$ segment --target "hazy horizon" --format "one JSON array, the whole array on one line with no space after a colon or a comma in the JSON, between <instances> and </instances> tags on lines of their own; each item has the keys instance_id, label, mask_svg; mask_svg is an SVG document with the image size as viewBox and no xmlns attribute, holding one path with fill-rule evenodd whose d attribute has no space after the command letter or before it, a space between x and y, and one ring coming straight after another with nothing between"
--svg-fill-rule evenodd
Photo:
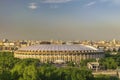
<instances>
[{"instance_id":1,"label":"hazy horizon","mask_svg":"<svg viewBox=\"0 0 120 80\"><path fill-rule=\"evenodd\" d=\"M0 3L0 39L6 38L14 40L22 39L39 40L52 40L50 39L57 40L111 40L115 38L115 39L120 40L120 13L120 0L1 0Z\"/></svg>"}]
</instances>

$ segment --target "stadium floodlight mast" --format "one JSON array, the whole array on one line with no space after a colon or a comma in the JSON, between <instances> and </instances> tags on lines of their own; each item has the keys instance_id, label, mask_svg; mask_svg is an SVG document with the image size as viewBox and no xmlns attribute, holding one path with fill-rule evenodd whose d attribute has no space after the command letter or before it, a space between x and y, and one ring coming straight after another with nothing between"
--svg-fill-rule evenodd
<instances>
[{"instance_id":1,"label":"stadium floodlight mast","mask_svg":"<svg viewBox=\"0 0 120 80\"><path fill-rule=\"evenodd\" d=\"M7 33L4 32L2 33L0 33L0 39L3 39L3 36Z\"/></svg>"}]
</instances>

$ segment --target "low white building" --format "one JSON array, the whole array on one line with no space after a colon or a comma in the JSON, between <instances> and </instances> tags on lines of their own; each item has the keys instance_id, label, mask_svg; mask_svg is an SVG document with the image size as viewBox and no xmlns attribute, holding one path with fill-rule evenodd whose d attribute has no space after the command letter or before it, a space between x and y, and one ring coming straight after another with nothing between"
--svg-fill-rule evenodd
<instances>
[{"instance_id":1,"label":"low white building","mask_svg":"<svg viewBox=\"0 0 120 80\"><path fill-rule=\"evenodd\" d=\"M97 62L91 62L87 63L87 66L89 69L98 71L100 67L99 63Z\"/></svg>"}]
</instances>

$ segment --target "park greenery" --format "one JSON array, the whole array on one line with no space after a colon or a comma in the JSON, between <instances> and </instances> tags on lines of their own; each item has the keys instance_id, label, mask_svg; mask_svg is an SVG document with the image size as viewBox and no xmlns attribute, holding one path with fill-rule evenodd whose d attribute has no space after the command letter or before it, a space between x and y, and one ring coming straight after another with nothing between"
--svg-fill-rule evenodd
<instances>
[{"instance_id":1,"label":"park greenery","mask_svg":"<svg viewBox=\"0 0 120 80\"><path fill-rule=\"evenodd\" d=\"M80 63L68 62L66 67L57 67L54 65L50 63L42 63L37 59L22 59L14 58L13 53L9 52L0 52L0 80L120 80L116 77L112 77L103 75L99 75L95 77L92 75L92 71L88 69L87 70L86 64L87 66L87 62L94 61L96 60L82 60ZM106 58L100 59L100 64L101 64L103 69L116 69L118 65L119 67L120 65L120 54L119 57L115 56L115 55L113 56L106 54Z\"/></svg>"}]
</instances>

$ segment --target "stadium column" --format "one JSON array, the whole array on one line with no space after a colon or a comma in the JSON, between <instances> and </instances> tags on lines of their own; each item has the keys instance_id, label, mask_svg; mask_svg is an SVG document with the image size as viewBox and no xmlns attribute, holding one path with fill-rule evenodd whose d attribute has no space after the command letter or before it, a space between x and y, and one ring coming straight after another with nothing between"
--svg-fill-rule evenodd
<instances>
[{"instance_id":1,"label":"stadium column","mask_svg":"<svg viewBox=\"0 0 120 80\"><path fill-rule=\"evenodd\" d=\"M80 62L81 60L81 53L80 51L79 56Z\"/></svg>"},{"instance_id":2,"label":"stadium column","mask_svg":"<svg viewBox=\"0 0 120 80\"><path fill-rule=\"evenodd\" d=\"M92 59L92 55L93 54L89 53L89 59Z\"/></svg>"},{"instance_id":3,"label":"stadium column","mask_svg":"<svg viewBox=\"0 0 120 80\"><path fill-rule=\"evenodd\" d=\"M90 57L89 53L85 54L87 55L86 58L86 59L90 59Z\"/></svg>"}]
</instances>

